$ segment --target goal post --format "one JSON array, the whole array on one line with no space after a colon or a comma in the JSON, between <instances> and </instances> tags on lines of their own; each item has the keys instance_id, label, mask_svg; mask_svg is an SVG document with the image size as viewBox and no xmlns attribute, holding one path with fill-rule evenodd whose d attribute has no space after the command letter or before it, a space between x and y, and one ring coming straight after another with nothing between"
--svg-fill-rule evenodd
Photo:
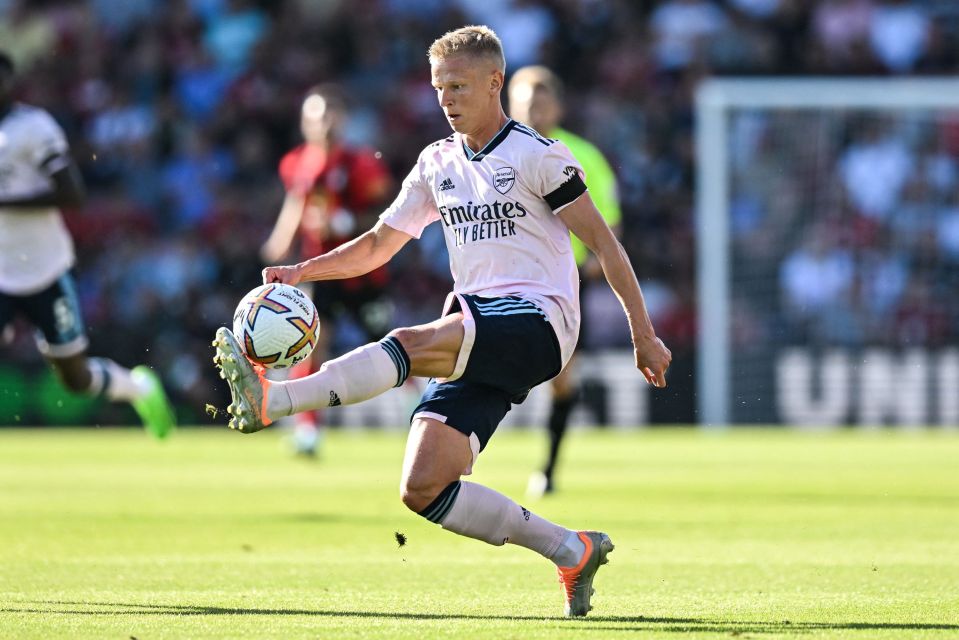
<instances>
[{"instance_id":1,"label":"goal post","mask_svg":"<svg viewBox=\"0 0 959 640\"><path fill-rule=\"evenodd\" d=\"M889 321L890 312L859 291L862 270L881 270L869 283L908 297L915 281L942 292L929 266L917 277L910 262L922 262L922 248L899 232L906 214L898 209L861 213L871 194L847 193L843 179L856 191L856 168L878 183L880 196L892 190L900 195L916 181L883 189L884 174L869 173L869 156L852 148L856 134L898 136L886 155L874 158L876 171L887 171L899 181L906 170L914 172L940 130L959 132L959 80L950 78L869 79L855 78L732 78L706 80L696 89L696 210L698 323L697 401L700 425L717 428L733 423L841 424L848 423L959 424L959 354L959 289L954 290L956 301L931 305L954 322L945 334L908 336L898 315ZM877 247L839 247L832 271L845 272L834 299L826 297L818 316L799 329L792 326L782 282L801 282L802 269L787 259L818 238L831 247L833 232L855 245L862 226L877 236ZM928 205L942 207L943 228L948 227L948 206L956 209L955 233L959 241L959 197L946 195L928 200ZM812 297L831 290L831 279L806 284ZM854 298L867 309L839 309ZM842 334L844 322L869 326ZM747 249L751 233L762 246L754 251ZM896 370L911 373L902 389ZM959 166L942 157L944 173ZM808 309L799 304L799 316Z\"/></svg>"}]
</instances>

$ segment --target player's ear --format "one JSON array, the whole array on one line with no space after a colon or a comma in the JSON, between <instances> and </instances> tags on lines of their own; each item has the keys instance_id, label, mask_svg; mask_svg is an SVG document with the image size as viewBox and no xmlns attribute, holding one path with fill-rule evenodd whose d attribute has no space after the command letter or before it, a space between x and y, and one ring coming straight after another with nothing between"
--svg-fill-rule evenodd
<instances>
[{"instance_id":1,"label":"player's ear","mask_svg":"<svg viewBox=\"0 0 959 640\"><path fill-rule=\"evenodd\" d=\"M498 70L494 70L490 77L490 90L493 94L501 91L504 85L504 73Z\"/></svg>"}]
</instances>

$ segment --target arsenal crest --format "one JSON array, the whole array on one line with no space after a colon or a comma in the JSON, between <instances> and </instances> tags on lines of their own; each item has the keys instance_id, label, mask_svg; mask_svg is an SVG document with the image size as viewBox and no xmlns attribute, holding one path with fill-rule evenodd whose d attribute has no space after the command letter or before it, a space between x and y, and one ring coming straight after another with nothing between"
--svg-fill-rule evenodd
<instances>
[{"instance_id":1,"label":"arsenal crest","mask_svg":"<svg viewBox=\"0 0 959 640\"><path fill-rule=\"evenodd\" d=\"M498 192L504 195L511 189L515 182L515 170L511 167L507 166L496 170L493 177L493 186Z\"/></svg>"}]
</instances>

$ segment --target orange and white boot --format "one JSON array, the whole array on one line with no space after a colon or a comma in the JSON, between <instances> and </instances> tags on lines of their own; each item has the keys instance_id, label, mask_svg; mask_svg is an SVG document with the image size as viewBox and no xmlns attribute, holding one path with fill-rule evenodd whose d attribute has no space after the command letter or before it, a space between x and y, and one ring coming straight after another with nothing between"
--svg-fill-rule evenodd
<instances>
[{"instance_id":1,"label":"orange and white boot","mask_svg":"<svg viewBox=\"0 0 959 640\"><path fill-rule=\"evenodd\" d=\"M593 580L600 566L609 562L607 556L615 547L606 533L592 531L580 531L576 534L584 544L586 549L579 563L572 567L557 567L559 581L563 588L565 598L564 613L567 617L585 616L593 608L590 604L590 597L596 592L592 587Z\"/></svg>"},{"instance_id":2,"label":"orange and white boot","mask_svg":"<svg viewBox=\"0 0 959 640\"><path fill-rule=\"evenodd\" d=\"M213 342L216 352L213 360L219 371L219 375L228 383L231 395L231 402L226 412L231 415L228 426L243 433L252 433L264 429L273 422L267 415L266 406L270 383L265 377L263 367L255 365L249 361L232 332L227 327L220 327Z\"/></svg>"}]
</instances>

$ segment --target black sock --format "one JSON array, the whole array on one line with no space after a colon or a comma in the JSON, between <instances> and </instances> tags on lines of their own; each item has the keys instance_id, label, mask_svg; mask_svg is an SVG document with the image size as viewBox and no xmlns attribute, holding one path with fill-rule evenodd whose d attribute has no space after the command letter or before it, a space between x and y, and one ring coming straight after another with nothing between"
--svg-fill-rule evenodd
<instances>
[{"instance_id":1,"label":"black sock","mask_svg":"<svg viewBox=\"0 0 959 640\"><path fill-rule=\"evenodd\" d=\"M543 472L548 480L552 479L553 470L556 464L561 444L567 430L570 415L578 400L578 392L563 398L554 398L548 423L549 437L549 456Z\"/></svg>"}]
</instances>

